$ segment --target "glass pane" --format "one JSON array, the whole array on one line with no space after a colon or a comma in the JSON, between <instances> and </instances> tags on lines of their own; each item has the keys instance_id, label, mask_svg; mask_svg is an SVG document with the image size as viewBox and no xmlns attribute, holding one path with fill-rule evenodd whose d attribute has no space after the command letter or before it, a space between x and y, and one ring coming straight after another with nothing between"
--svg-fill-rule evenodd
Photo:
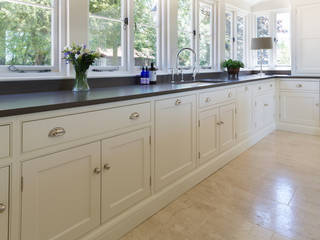
<instances>
[{"instance_id":1,"label":"glass pane","mask_svg":"<svg viewBox=\"0 0 320 240\"><path fill-rule=\"evenodd\" d=\"M158 9L157 0L134 0L134 18L135 22L134 33L134 50L135 66L143 66L147 65L149 66L152 62L156 63L157 57L157 38L158 16Z\"/></svg>"},{"instance_id":2,"label":"glass pane","mask_svg":"<svg viewBox=\"0 0 320 240\"><path fill-rule=\"evenodd\" d=\"M121 66L122 51L121 44L121 32L122 26L121 22L111 21L91 16L89 19L89 27L90 33L89 41L90 49L96 50L100 48L101 50L107 57L99 59L95 64L97 66Z\"/></svg>"},{"instance_id":3,"label":"glass pane","mask_svg":"<svg viewBox=\"0 0 320 240\"><path fill-rule=\"evenodd\" d=\"M277 30L276 28L277 38L276 50L277 60L277 65L288 65L288 67L291 63L290 42L290 17L289 13L281 13L277 14Z\"/></svg>"},{"instance_id":4,"label":"glass pane","mask_svg":"<svg viewBox=\"0 0 320 240\"><path fill-rule=\"evenodd\" d=\"M45 6L50 7L53 5L54 1L55 0L19 0L22 2L34 4L37 4Z\"/></svg>"},{"instance_id":5,"label":"glass pane","mask_svg":"<svg viewBox=\"0 0 320 240\"><path fill-rule=\"evenodd\" d=\"M237 16L237 59L240 61L244 62L245 60L245 18L242 16Z\"/></svg>"},{"instance_id":6,"label":"glass pane","mask_svg":"<svg viewBox=\"0 0 320 240\"><path fill-rule=\"evenodd\" d=\"M212 7L209 5L201 3L200 6L199 18L200 22L199 26L200 30L199 55L200 53L199 59L199 63L201 67L210 66L211 64L211 50L212 34L212 30L211 26L212 26L211 22L212 16Z\"/></svg>"},{"instance_id":7,"label":"glass pane","mask_svg":"<svg viewBox=\"0 0 320 240\"><path fill-rule=\"evenodd\" d=\"M51 54L52 50L52 41L51 37L52 29L52 9L31 6L23 4L13 3L6 1L0 2L0 65L52 65L52 58Z\"/></svg>"},{"instance_id":8,"label":"glass pane","mask_svg":"<svg viewBox=\"0 0 320 240\"><path fill-rule=\"evenodd\" d=\"M106 17L120 20L121 18L121 0L90 0L90 4L89 8L90 10L90 14L98 16Z\"/></svg>"},{"instance_id":9,"label":"glass pane","mask_svg":"<svg viewBox=\"0 0 320 240\"><path fill-rule=\"evenodd\" d=\"M178 0L178 18L177 16L178 22L178 49L184 48L187 47L191 48L192 46L192 30L193 32L192 25L192 1L190 0ZM183 66L190 66L191 64L191 55L190 51L184 51L180 56L180 65Z\"/></svg>"},{"instance_id":10,"label":"glass pane","mask_svg":"<svg viewBox=\"0 0 320 240\"><path fill-rule=\"evenodd\" d=\"M228 59L232 58L232 24L232 13L228 12L226 12L226 21L225 38L225 58Z\"/></svg>"},{"instance_id":11,"label":"glass pane","mask_svg":"<svg viewBox=\"0 0 320 240\"><path fill-rule=\"evenodd\" d=\"M258 16L257 19L257 37L269 37L270 35L270 18L267 16ZM269 62L270 50L263 50L262 53L262 64L265 65L269 65ZM260 65L261 61L261 52L259 51L257 51L257 64Z\"/></svg>"}]
</instances>

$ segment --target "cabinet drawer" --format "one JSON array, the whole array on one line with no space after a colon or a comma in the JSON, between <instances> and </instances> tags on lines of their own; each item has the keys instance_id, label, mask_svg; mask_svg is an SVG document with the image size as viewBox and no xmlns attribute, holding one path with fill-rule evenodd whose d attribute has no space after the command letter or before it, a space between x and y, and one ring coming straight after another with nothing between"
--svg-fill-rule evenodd
<instances>
[{"instance_id":1,"label":"cabinet drawer","mask_svg":"<svg viewBox=\"0 0 320 240\"><path fill-rule=\"evenodd\" d=\"M10 154L10 126L8 125L4 125L6 126L0 126L0 158L4 158L9 156Z\"/></svg>"},{"instance_id":2,"label":"cabinet drawer","mask_svg":"<svg viewBox=\"0 0 320 240\"><path fill-rule=\"evenodd\" d=\"M273 81L269 82L265 82L259 83L255 85L253 85L253 90L255 95L258 95L263 93L267 91L274 90L275 88L275 82Z\"/></svg>"},{"instance_id":3,"label":"cabinet drawer","mask_svg":"<svg viewBox=\"0 0 320 240\"><path fill-rule=\"evenodd\" d=\"M26 152L58 144L60 144L85 137L96 135L106 132L112 131L144 123L149 122L151 118L151 107L150 103L144 103L135 105L121 107L102 110L78 114L59 117L49 119L37 120L23 123L23 151Z\"/></svg>"},{"instance_id":4,"label":"cabinet drawer","mask_svg":"<svg viewBox=\"0 0 320 240\"><path fill-rule=\"evenodd\" d=\"M280 90L290 90L307 91L319 91L319 82L305 81L286 80L281 80L283 81L280 81Z\"/></svg>"},{"instance_id":5,"label":"cabinet drawer","mask_svg":"<svg viewBox=\"0 0 320 240\"><path fill-rule=\"evenodd\" d=\"M200 106L201 108L211 106L225 101L232 100L234 99L236 95L236 91L235 88L231 88L233 89L227 89L214 91L200 94L200 98L199 100Z\"/></svg>"}]
</instances>

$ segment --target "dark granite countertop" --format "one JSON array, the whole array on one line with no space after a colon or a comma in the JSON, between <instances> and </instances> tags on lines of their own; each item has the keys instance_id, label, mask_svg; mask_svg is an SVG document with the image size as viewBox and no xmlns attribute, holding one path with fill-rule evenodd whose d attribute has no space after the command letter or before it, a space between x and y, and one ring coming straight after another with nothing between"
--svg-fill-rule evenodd
<instances>
[{"instance_id":1,"label":"dark granite countertop","mask_svg":"<svg viewBox=\"0 0 320 240\"><path fill-rule=\"evenodd\" d=\"M282 75L280 76L274 75L270 76L249 75L245 76L241 76L239 80L216 83L210 83L209 80L199 80L202 82L196 83L172 84L142 85L132 85L93 89L87 93L74 93L70 91L39 92L33 93L9 94L4 94L0 95L0 117L5 117L40 112L54 110L98 104L149 97L173 93L175 93L218 87L268 79L275 78L291 78L295 76ZM218 79L221 80L228 80L226 79Z\"/></svg>"}]
</instances>

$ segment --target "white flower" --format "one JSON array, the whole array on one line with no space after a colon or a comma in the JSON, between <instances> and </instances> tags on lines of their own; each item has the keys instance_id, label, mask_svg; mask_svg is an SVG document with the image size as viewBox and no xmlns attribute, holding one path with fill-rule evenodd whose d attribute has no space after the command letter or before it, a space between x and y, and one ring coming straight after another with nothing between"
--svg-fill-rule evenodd
<instances>
[{"instance_id":1,"label":"white flower","mask_svg":"<svg viewBox=\"0 0 320 240\"><path fill-rule=\"evenodd\" d=\"M80 54L76 54L75 57L77 60L80 56Z\"/></svg>"},{"instance_id":2,"label":"white flower","mask_svg":"<svg viewBox=\"0 0 320 240\"><path fill-rule=\"evenodd\" d=\"M70 51L70 46L68 45L64 47L64 51Z\"/></svg>"}]
</instances>

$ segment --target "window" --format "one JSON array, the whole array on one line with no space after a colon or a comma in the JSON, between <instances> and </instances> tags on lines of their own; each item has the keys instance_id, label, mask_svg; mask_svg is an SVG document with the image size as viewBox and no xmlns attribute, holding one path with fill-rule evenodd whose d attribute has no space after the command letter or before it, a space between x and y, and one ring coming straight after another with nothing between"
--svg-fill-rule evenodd
<instances>
[{"instance_id":1,"label":"window","mask_svg":"<svg viewBox=\"0 0 320 240\"><path fill-rule=\"evenodd\" d=\"M212 66L212 49L213 29L212 19L213 12L212 5L207 4L201 2L199 8L199 64L201 68L211 68Z\"/></svg>"},{"instance_id":2,"label":"window","mask_svg":"<svg viewBox=\"0 0 320 240\"><path fill-rule=\"evenodd\" d=\"M226 12L225 19L226 17L226 21L225 38L225 57L226 59L230 59L233 58L233 28L233 16L232 12Z\"/></svg>"},{"instance_id":3,"label":"window","mask_svg":"<svg viewBox=\"0 0 320 240\"><path fill-rule=\"evenodd\" d=\"M178 0L178 32L177 30L178 38L178 49L184 48L186 47L193 48L193 43L192 41L193 33L194 27L193 29L192 7L193 5L192 0ZM180 65L183 66L190 66L191 64L191 53L188 51L184 51L180 56Z\"/></svg>"},{"instance_id":4,"label":"window","mask_svg":"<svg viewBox=\"0 0 320 240\"><path fill-rule=\"evenodd\" d=\"M290 52L290 22L290 17L289 13L278 13L276 16L276 65L283 66L290 66L291 61Z\"/></svg>"},{"instance_id":5,"label":"window","mask_svg":"<svg viewBox=\"0 0 320 240\"><path fill-rule=\"evenodd\" d=\"M258 16L256 20L256 26L257 37L270 37L271 33L270 32L270 17L268 16ZM262 53L262 64L265 65L269 65L270 63L270 55L271 51L269 50L263 50ZM257 51L257 65L260 65L261 63L261 51Z\"/></svg>"},{"instance_id":6,"label":"window","mask_svg":"<svg viewBox=\"0 0 320 240\"><path fill-rule=\"evenodd\" d=\"M236 36L237 42L236 41L237 48L237 60L244 62L245 62L245 58L246 42L246 32L245 17L243 16L237 16L237 22L236 20L237 26L237 38Z\"/></svg>"},{"instance_id":7,"label":"window","mask_svg":"<svg viewBox=\"0 0 320 240\"><path fill-rule=\"evenodd\" d=\"M55 6L56 2L53 0L22 0L18 1L12 0L0 1L0 66L14 65L18 67L29 67L48 68L52 71L55 64L55 57L57 60L55 45L55 35L59 32L55 28Z\"/></svg>"},{"instance_id":8,"label":"window","mask_svg":"<svg viewBox=\"0 0 320 240\"><path fill-rule=\"evenodd\" d=\"M99 59L96 63L96 66L103 67L108 67L111 69L119 69L122 65L122 58L123 54L122 47L122 15L121 0L102 1L100 0L90 0L90 4L89 9L90 9L89 22L89 44L90 48L94 50L99 49L108 57Z\"/></svg>"},{"instance_id":9,"label":"window","mask_svg":"<svg viewBox=\"0 0 320 240\"><path fill-rule=\"evenodd\" d=\"M157 0L134 0L134 56L135 66L143 66L148 65L149 67L152 62L157 64L157 54L158 30L159 26L158 19L158 7Z\"/></svg>"}]
</instances>

